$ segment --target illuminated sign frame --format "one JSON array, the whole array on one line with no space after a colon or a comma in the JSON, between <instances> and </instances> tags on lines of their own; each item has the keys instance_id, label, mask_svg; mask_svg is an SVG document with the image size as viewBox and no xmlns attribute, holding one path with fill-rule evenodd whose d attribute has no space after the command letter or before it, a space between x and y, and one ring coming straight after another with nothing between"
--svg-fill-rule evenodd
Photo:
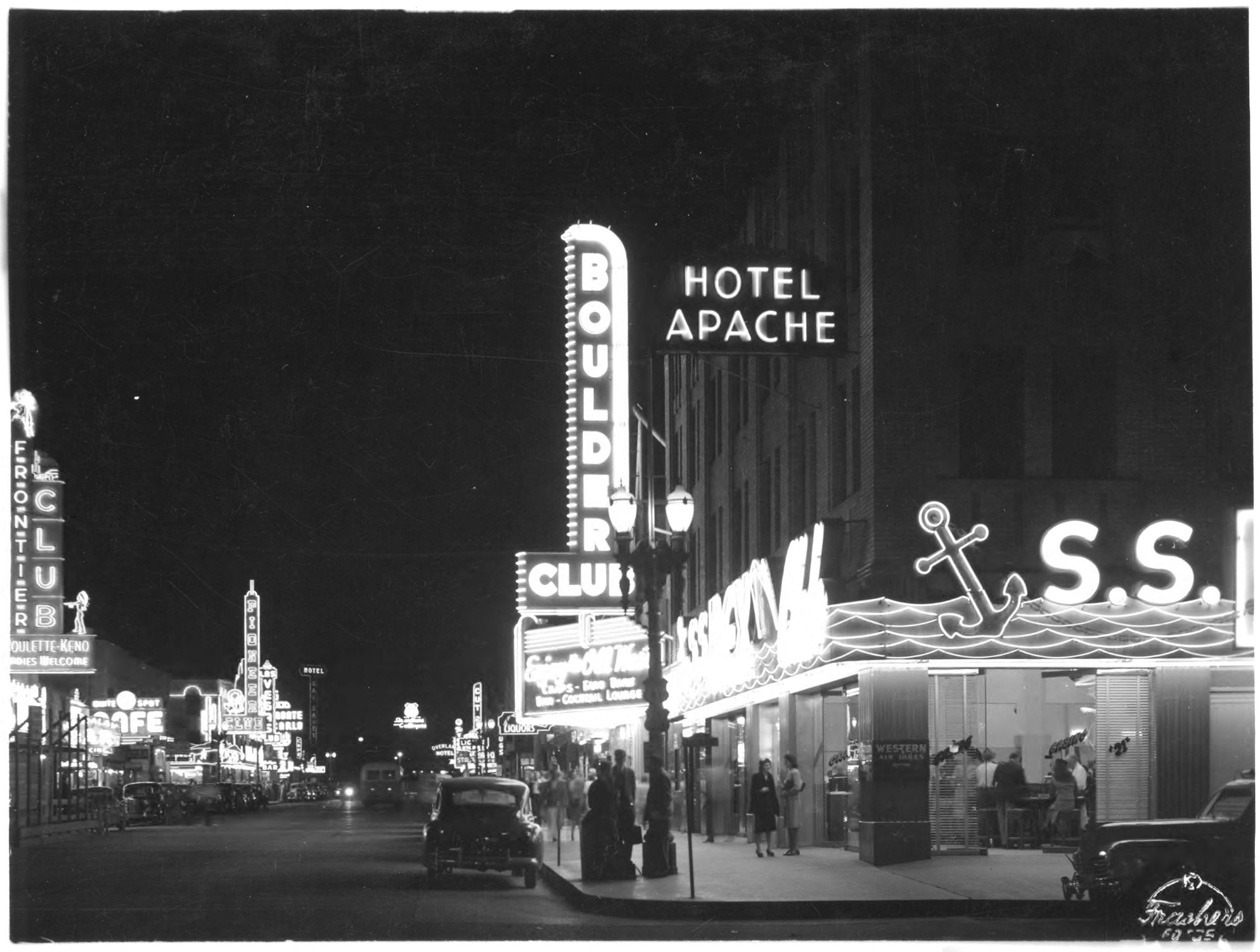
<instances>
[{"instance_id":1,"label":"illuminated sign frame","mask_svg":"<svg viewBox=\"0 0 1260 952\"><path fill-rule=\"evenodd\" d=\"M574 614L581 611L620 612L620 568L615 556L615 538L608 516L608 495L613 488L630 485L629 437L630 417L629 397L628 262L623 243L609 228L590 224L575 224L565 231L566 289L567 553L517 553L517 607L521 613Z\"/></svg>"},{"instance_id":2,"label":"illuminated sign frame","mask_svg":"<svg viewBox=\"0 0 1260 952\"><path fill-rule=\"evenodd\" d=\"M588 619L575 623L525 629L517 625L517 696L522 719L567 723L567 716L624 709L632 713L644 709L643 679L648 670L649 646L646 630L623 615L604 618Z\"/></svg>"},{"instance_id":3,"label":"illuminated sign frame","mask_svg":"<svg viewBox=\"0 0 1260 952\"><path fill-rule=\"evenodd\" d=\"M248 590L243 599L244 609L243 635L244 639L244 672L245 716L252 719L257 719L263 722L263 727L246 728L246 732L265 731L265 719L260 717L263 686L261 671L261 651L260 647L261 625L261 599L255 588L255 582L251 578Z\"/></svg>"},{"instance_id":4,"label":"illuminated sign frame","mask_svg":"<svg viewBox=\"0 0 1260 952\"><path fill-rule=\"evenodd\" d=\"M39 453L30 446L35 430L36 401L29 391L22 390L15 393L11 405L11 417L14 432L11 443L11 598L12 602L11 635L61 635L64 631L64 485L56 468L41 470ZM71 671L55 666L44 670L30 664L10 665L14 671L29 673L91 673L90 648L88 663Z\"/></svg>"}]
</instances>

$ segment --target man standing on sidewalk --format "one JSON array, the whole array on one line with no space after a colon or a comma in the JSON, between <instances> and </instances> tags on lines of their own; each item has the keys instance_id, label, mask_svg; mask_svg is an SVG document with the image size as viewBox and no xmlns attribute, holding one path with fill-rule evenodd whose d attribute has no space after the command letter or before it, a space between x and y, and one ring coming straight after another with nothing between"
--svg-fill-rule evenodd
<instances>
[{"instance_id":1,"label":"man standing on sidewalk","mask_svg":"<svg viewBox=\"0 0 1260 952\"><path fill-rule=\"evenodd\" d=\"M647 828L644 838L643 851L643 873L645 877L658 877L677 872L677 867L671 862L670 853L671 836L669 828L672 809L672 783L664 768L664 761L658 756L650 756L649 761L649 779L648 792L644 810L644 821Z\"/></svg>"}]
</instances>

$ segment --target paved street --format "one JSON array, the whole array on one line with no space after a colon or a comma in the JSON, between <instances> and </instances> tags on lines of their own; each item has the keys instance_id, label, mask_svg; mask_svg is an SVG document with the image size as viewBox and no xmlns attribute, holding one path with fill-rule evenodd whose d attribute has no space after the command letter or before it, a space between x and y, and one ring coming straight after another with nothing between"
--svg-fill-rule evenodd
<instances>
[{"instance_id":1,"label":"paved street","mask_svg":"<svg viewBox=\"0 0 1260 952\"><path fill-rule=\"evenodd\" d=\"M105 835L77 834L23 842L11 858L11 937L16 941L278 940L533 939L831 939L1034 940L1047 938L1100 939L1091 920L1053 921L968 918L793 921L654 921L578 913L542 883L532 891L504 873L461 873L437 891L427 890L419 861L418 814L387 809L370 811L332 801L275 807L265 812L218 819L213 826L142 827Z\"/></svg>"}]
</instances>

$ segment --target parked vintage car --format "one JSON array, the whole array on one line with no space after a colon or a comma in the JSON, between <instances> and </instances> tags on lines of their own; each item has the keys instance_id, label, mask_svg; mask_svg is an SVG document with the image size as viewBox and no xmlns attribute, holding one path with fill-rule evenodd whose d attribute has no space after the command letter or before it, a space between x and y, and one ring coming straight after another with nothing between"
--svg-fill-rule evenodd
<instances>
[{"instance_id":1,"label":"parked vintage car","mask_svg":"<svg viewBox=\"0 0 1260 952\"><path fill-rule=\"evenodd\" d=\"M535 888L542 857L541 829L529 812L529 787L521 781L491 777L461 777L442 780L438 787L432 813L424 832L423 860L430 885L436 885L442 877L457 869L506 870L523 877L526 888Z\"/></svg>"},{"instance_id":2,"label":"parked vintage car","mask_svg":"<svg viewBox=\"0 0 1260 952\"><path fill-rule=\"evenodd\" d=\"M1187 884L1203 882L1222 893L1233 907L1250 912L1254 902L1255 846L1254 776L1229 782L1215 792L1196 818L1098 823L1085 829L1079 850L1069 856L1076 874L1061 879L1064 899L1087 898L1100 904L1104 912L1130 926L1147 917L1143 914L1152 896L1164 886L1184 877Z\"/></svg>"},{"instance_id":3,"label":"parked vintage car","mask_svg":"<svg viewBox=\"0 0 1260 952\"><path fill-rule=\"evenodd\" d=\"M211 783L190 784L187 792L192 811L200 813L224 813L230 809L230 803L226 800L222 783Z\"/></svg>"},{"instance_id":4,"label":"parked vintage car","mask_svg":"<svg viewBox=\"0 0 1260 952\"><path fill-rule=\"evenodd\" d=\"M178 796L172 784L150 781L138 781L126 784L123 788L123 800L127 809L129 823L166 824L168 812L174 805L174 798Z\"/></svg>"},{"instance_id":5,"label":"parked vintage car","mask_svg":"<svg viewBox=\"0 0 1260 952\"><path fill-rule=\"evenodd\" d=\"M70 792L65 808L65 814L68 819L82 819L99 820L103 831L114 829L122 832L128 828L128 811L124 802L113 788L102 786L91 786Z\"/></svg>"}]
</instances>

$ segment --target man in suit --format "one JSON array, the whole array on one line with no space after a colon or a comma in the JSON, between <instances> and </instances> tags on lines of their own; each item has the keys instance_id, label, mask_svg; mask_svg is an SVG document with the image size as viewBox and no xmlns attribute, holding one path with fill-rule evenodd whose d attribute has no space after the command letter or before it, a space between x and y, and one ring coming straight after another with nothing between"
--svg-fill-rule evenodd
<instances>
[{"instance_id":1,"label":"man in suit","mask_svg":"<svg viewBox=\"0 0 1260 952\"><path fill-rule=\"evenodd\" d=\"M1003 848L1008 847L1007 809L1012 806L1019 806L1027 802L1027 783L1022 763L1022 755L1018 750L1010 754L1008 760L998 765L993 775L994 790L999 828Z\"/></svg>"}]
</instances>

